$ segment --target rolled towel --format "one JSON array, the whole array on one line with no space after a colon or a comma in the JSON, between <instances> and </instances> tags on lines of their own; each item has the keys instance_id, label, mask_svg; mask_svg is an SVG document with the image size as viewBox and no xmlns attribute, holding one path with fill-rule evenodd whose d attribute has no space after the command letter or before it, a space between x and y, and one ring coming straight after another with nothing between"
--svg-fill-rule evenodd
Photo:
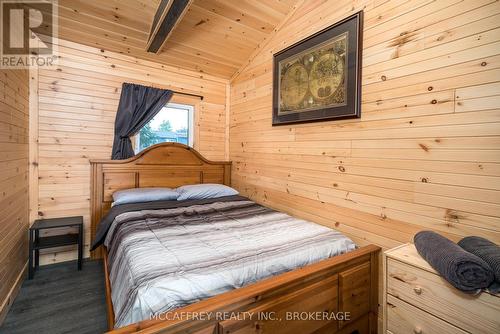
<instances>
[{"instance_id":1,"label":"rolled towel","mask_svg":"<svg viewBox=\"0 0 500 334\"><path fill-rule=\"evenodd\" d=\"M469 236L471 237L466 237L459 241L457 244L465 250L477 256L486 262L490 266L493 271L495 278L496 282L500 283L500 247L494 243L484 238L475 236Z\"/></svg>"},{"instance_id":2,"label":"rolled towel","mask_svg":"<svg viewBox=\"0 0 500 334\"><path fill-rule=\"evenodd\" d=\"M481 289L486 288L494 281L494 275L491 269L487 263L477 256L468 252L450 240L432 231L421 231L414 236L415 247L420 255L451 284L458 289L466 292L473 293L477 292Z\"/></svg>"}]
</instances>

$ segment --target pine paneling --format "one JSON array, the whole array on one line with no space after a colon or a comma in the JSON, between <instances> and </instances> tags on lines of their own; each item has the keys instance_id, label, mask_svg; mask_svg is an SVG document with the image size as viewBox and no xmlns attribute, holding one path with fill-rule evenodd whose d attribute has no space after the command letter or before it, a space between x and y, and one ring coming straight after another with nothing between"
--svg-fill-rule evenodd
<instances>
[{"instance_id":1,"label":"pine paneling","mask_svg":"<svg viewBox=\"0 0 500 334\"><path fill-rule=\"evenodd\" d=\"M89 223L90 159L110 158L114 128L114 121L123 82L132 82L196 94L204 95L204 100L174 94L173 102L186 103L195 105L195 118L194 141L195 147L206 157L213 160L224 160L226 153L225 127L226 117L225 113L227 80L163 65L66 41L60 40L58 45L59 59L58 66L52 69L40 68L38 77L39 93L37 116L33 112L31 117L36 117L38 125L38 203L34 211L38 211L38 216L45 218L78 215L84 216L85 228L85 256L88 256L88 247L90 242ZM44 254L41 259L42 264L75 258L76 251L67 252L69 251Z\"/></svg>"},{"instance_id":2,"label":"pine paneling","mask_svg":"<svg viewBox=\"0 0 500 334\"><path fill-rule=\"evenodd\" d=\"M455 0L333 1L311 0L303 2L276 31L267 43L262 43L244 67L231 79L229 147L233 166L232 183L242 194L268 206L339 230L361 245L372 243L387 249L412 240L414 233L429 228L455 240L467 235L479 235L500 243L500 2L490 0L462 1ZM272 127L272 54L362 9L364 13L362 88L362 119Z\"/></svg>"},{"instance_id":3,"label":"pine paneling","mask_svg":"<svg viewBox=\"0 0 500 334\"><path fill-rule=\"evenodd\" d=\"M27 261L28 251L27 237L28 221L28 146L29 74L28 70L0 70L0 195L0 324L12 299Z\"/></svg>"},{"instance_id":4,"label":"pine paneling","mask_svg":"<svg viewBox=\"0 0 500 334\"><path fill-rule=\"evenodd\" d=\"M467 235L480 235L500 243L500 2L488 0L466 1L449 0L437 1L383 1L371 0L349 1L311 1L303 3L267 44L263 44L246 66L231 81L230 158L233 162L233 184L244 194L268 206L339 229L360 244L373 243L386 249L411 240L415 233L424 229L435 230L455 240ZM272 101L272 54L325 27L361 9L365 11L362 81L362 119L271 127Z\"/></svg>"},{"instance_id":5,"label":"pine paneling","mask_svg":"<svg viewBox=\"0 0 500 334\"><path fill-rule=\"evenodd\" d=\"M58 0L59 24L59 37L71 41L182 68L226 78L230 78L249 56L258 44L269 38L275 28L288 14L294 7L298 0L257 0L245 1L223 0L193 0L183 18L175 28L165 45L158 54L145 52L152 21L158 5L159 0Z\"/></svg>"}]
</instances>

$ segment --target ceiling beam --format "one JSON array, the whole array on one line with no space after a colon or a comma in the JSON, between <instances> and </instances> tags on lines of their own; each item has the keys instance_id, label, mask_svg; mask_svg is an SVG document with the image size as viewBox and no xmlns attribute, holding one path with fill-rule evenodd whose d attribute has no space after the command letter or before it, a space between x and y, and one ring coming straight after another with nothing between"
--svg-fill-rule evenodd
<instances>
[{"instance_id":1,"label":"ceiling beam","mask_svg":"<svg viewBox=\"0 0 500 334\"><path fill-rule=\"evenodd\" d=\"M158 53L163 47L175 28L178 26L193 0L160 0L158 8L154 16L147 44L146 48L147 52Z\"/></svg>"}]
</instances>

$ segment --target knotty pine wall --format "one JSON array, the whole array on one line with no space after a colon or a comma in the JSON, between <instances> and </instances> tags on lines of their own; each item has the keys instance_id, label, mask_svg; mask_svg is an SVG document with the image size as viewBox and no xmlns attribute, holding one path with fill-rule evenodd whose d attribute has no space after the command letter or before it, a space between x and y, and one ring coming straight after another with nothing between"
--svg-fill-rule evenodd
<instances>
[{"instance_id":1,"label":"knotty pine wall","mask_svg":"<svg viewBox=\"0 0 500 334\"><path fill-rule=\"evenodd\" d=\"M28 251L27 234L28 224L28 133L29 121L28 117L29 105L29 70L1 70L0 72L0 206L0 323L18 288L27 261Z\"/></svg>"},{"instance_id":2,"label":"knotty pine wall","mask_svg":"<svg viewBox=\"0 0 500 334\"><path fill-rule=\"evenodd\" d=\"M245 195L268 206L338 229L360 244L372 243L387 249L412 240L413 235L420 230L431 229L457 240L466 235L480 235L500 243L500 2L488 0L462 1L455 0L419 1L346 0L332 1L306 0L255 54L248 64L231 82L230 157L233 162L232 184ZM272 127L272 54L364 8L364 23L362 83L362 119Z\"/></svg>"},{"instance_id":3,"label":"knotty pine wall","mask_svg":"<svg viewBox=\"0 0 500 334\"><path fill-rule=\"evenodd\" d=\"M194 146L206 157L213 160L224 160L226 156L226 116L225 112L227 81L221 79L134 58L66 41L60 40L58 44L59 62L54 69L40 68L38 72L38 101L37 116L33 111L31 117L36 118L38 142L38 155L35 159L38 166L33 168L33 186L38 188L35 212L43 218L83 215L85 224L85 256L88 256L88 248L90 241L89 227L90 175L89 159L102 158L110 158L114 131L114 121L123 82L131 82L203 95L204 100L175 95L171 102L187 103L195 105L195 117ZM76 251L65 252L46 253L41 259L41 264L61 261L75 258Z\"/></svg>"}]
</instances>

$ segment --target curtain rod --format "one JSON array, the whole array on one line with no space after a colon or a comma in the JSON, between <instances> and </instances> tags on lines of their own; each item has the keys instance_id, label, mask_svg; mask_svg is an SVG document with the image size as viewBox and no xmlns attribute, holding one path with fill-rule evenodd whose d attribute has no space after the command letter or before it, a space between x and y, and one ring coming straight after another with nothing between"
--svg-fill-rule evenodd
<instances>
[{"instance_id":1,"label":"curtain rod","mask_svg":"<svg viewBox=\"0 0 500 334\"><path fill-rule=\"evenodd\" d=\"M204 96L195 94L188 93L176 91L174 89L172 92L176 94L179 94L188 96L197 97L201 99L202 101L204 98Z\"/></svg>"}]
</instances>

